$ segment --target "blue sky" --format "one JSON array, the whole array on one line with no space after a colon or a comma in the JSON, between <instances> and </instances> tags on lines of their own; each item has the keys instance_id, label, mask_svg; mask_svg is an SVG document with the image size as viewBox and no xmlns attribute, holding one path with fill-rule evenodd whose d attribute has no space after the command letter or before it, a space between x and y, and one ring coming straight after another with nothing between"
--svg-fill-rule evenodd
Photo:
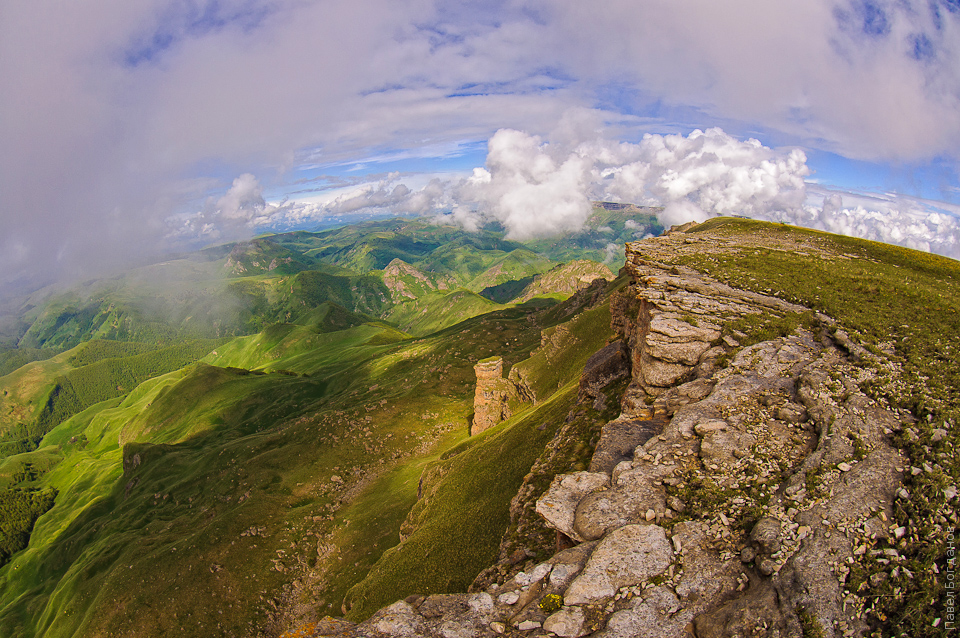
<instances>
[{"instance_id":1,"label":"blue sky","mask_svg":"<svg viewBox=\"0 0 960 638\"><path fill-rule=\"evenodd\" d=\"M467 3L438 0L150 0L89 0L80 6L44 0L10 0L0 19L0 251L0 284L66 274L84 276L160 251L249 236L273 225L313 225L326 218L376 213L439 214L468 226L485 217L510 222L518 235L575 228L590 197L630 198L666 207L671 218L731 213L783 220L890 241L960 257L960 232L954 222L960 205L960 9L958 0L814 0L783 2L680 0L612 0L596 6L570 0L509 0Z\"/></svg>"}]
</instances>

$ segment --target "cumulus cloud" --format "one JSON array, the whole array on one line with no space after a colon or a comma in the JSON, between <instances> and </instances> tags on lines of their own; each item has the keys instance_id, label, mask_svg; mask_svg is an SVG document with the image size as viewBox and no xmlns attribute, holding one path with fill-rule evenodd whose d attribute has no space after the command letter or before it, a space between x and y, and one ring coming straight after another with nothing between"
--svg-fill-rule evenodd
<instances>
[{"instance_id":1,"label":"cumulus cloud","mask_svg":"<svg viewBox=\"0 0 960 638\"><path fill-rule=\"evenodd\" d=\"M753 139L742 142L716 128L684 135L645 135L640 143L620 143L601 138L579 143L545 143L540 137L516 130L499 130L490 140L486 168L479 168L455 190L457 200L473 203L474 227L487 219L501 222L511 238L524 239L580 230L591 212L591 200L602 199L665 207L660 216L664 225L703 220L723 213L778 219L802 208L806 196L804 177L810 173L802 150L776 151Z\"/></svg>"},{"instance_id":2,"label":"cumulus cloud","mask_svg":"<svg viewBox=\"0 0 960 638\"><path fill-rule=\"evenodd\" d=\"M477 170L465 184L460 195L474 196L480 205L480 213L504 224L509 238L521 240L579 230L589 215L591 208L586 190L589 179L589 163L585 158L556 151L539 138L517 130L501 129L489 141L486 168Z\"/></svg>"},{"instance_id":3,"label":"cumulus cloud","mask_svg":"<svg viewBox=\"0 0 960 638\"><path fill-rule=\"evenodd\" d=\"M805 200L805 177L809 174L804 153L799 149L777 152L752 139L742 142L716 128L705 131L695 130L687 136L677 135L646 135L639 144L621 144L611 148L603 155L608 163L618 160L623 163L606 166L601 173L608 181L605 187L607 195L622 201L666 206L671 221L687 217L684 221L703 221L706 217L734 212L749 216L767 216L774 212L799 208Z\"/></svg>"},{"instance_id":4,"label":"cumulus cloud","mask_svg":"<svg viewBox=\"0 0 960 638\"><path fill-rule=\"evenodd\" d=\"M263 214L266 204L262 195L263 189L256 177L248 172L236 178L228 192L216 202L216 215L226 220L233 221L249 221Z\"/></svg>"},{"instance_id":5,"label":"cumulus cloud","mask_svg":"<svg viewBox=\"0 0 960 638\"><path fill-rule=\"evenodd\" d=\"M710 216L694 203L688 200L683 199L672 201L665 206L658 218L662 225L667 227L684 224L690 222L695 222L700 223L707 220Z\"/></svg>"}]
</instances>

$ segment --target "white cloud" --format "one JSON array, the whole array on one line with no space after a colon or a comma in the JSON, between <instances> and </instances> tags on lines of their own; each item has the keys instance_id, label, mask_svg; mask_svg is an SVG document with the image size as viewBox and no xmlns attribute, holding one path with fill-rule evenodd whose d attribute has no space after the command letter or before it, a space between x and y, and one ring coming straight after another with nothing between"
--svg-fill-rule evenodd
<instances>
[{"instance_id":1,"label":"white cloud","mask_svg":"<svg viewBox=\"0 0 960 638\"><path fill-rule=\"evenodd\" d=\"M574 154L554 153L552 148L537 137L516 130L502 129L491 138L488 145L487 168L490 177L476 190L483 213L503 223L509 238L521 240L579 230L590 213L591 207L586 194L590 167L587 160Z\"/></svg>"},{"instance_id":2,"label":"white cloud","mask_svg":"<svg viewBox=\"0 0 960 638\"><path fill-rule=\"evenodd\" d=\"M695 222L699 223L707 220L710 216L694 203L688 200L680 199L668 203L658 218L662 225L668 228L671 226L684 224L690 222Z\"/></svg>"},{"instance_id":3,"label":"white cloud","mask_svg":"<svg viewBox=\"0 0 960 638\"><path fill-rule=\"evenodd\" d=\"M834 192L811 185L810 198L822 197L822 204L818 207L815 202L809 203L785 221L830 232L904 246L960 259L960 207L903 196L884 196Z\"/></svg>"},{"instance_id":4,"label":"white cloud","mask_svg":"<svg viewBox=\"0 0 960 638\"><path fill-rule=\"evenodd\" d=\"M574 144L571 137L566 144L546 143L539 137L515 130L499 130L490 141L486 168L479 168L453 191L457 200L474 204L469 215L478 218L474 226L486 219L501 221L511 238L523 239L579 230L591 212L591 199L607 199L653 206L665 206L660 221L669 225L728 213L776 219L802 209L805 198L804 178L809 172L803 152L795 149L778 152L750 139L742 143L717 128L704 132L696 130L689 135L647 135L637 145L600 139Z\"/></svg>"},{"instance_id":5,"label":"white cloud","mask_svg":"<svg viewBox=\"0 0 960 638\"><path fill-rule=\"evenodd\" d=\"M4 269L23 271L48 267L70 273L107 258L141 258L169 228L164 221L194 200L179 188L186 181L211 174L256 175L271 189L309 148L317 164L421 156L420 148L447 154L452 144L489 139L500 128L529 132L530 141L502 134L491 149L487 187L455 181L428 187L399 180L381 193L375 188L340 206L380 206L408 214L445 210L469 226L483 214L502 221L516 238L576 228L585 214L585 199L611 194L629 201L663 203L675 211L694 206L709 215L739 207L753 216L804 215L795 199L804 158L725 139L708 129L699 137L659 135L632 145L581 143L598 137L597 112L612 137L634 140L644 130L660 133L721 125L729 132L871 159L928 160L941 155L955 172L960 129L960 17L943 4L901 0L814 0L793 3L692 0L609 0L599 8L583 3L534 0L462 4L428 0L187 2L98 0L65 5L39 0L4 3L0 32L0 231L24 248L3 258ZM194 230L207 236L276 220L311 219L330 210L319 204L288 203L274 210L254 199L225 200L216 220L211 210Z\"/></svg>"},{"instance_id":6,"label":"white cloud","mask_svg":"<svg viewBox=\"0 0 960 638\"><path fill-rule=\"evenodd\" d=\"M603 263L608 264L613 263L615 259L619 256L619 253L623 251L623 247L619 244L612 243L608 243L605 247L605 254L604 258Z\"/></svg>"},{"instance_id":7,"label":"white cloud","mask_svg":"<svg viewBox=\"0 0 960 638\"><path fill-rule=\"evenodd\" d=\"M606 195L622 201L669 206L675 204L673 211L686 211L695 218L735 212L750 216L764 215L774 211L798 208L804 202L804 178L809 172L803 152L795 148L780 154L752 139L742 142L716 128L705 131L695 130L689 135L646 135L639 144L618 144L605 154L607 166L602 168L602 174L608 181L605 187ZM621 164L610 164L619 159Z\"/></svg>"},{"instance_id":8,"label":"white cloud","mask_svg":"<svg viewBox=\"0 0 960 638\"><path fill-rule=\"evenodd\" d=\"M227 193L216 202L216 215L226 220L247 222L255 218L263 215L266 204L262 195L263 189L256 177L248 172L236 178Z\"/></svg>"},{"instance_id":9,"label":"white cloud","mask_svg":"<svg viewBox=\"0 0 960 638\"><path fill-rule=\"evenodd\" d=\"M902 0L813 0L805 2L713 2L709 0L609 0L601 10L577 3L544 4L545 19L554 26L551 51L566 60L575 76L592 79L597 86L611 86L638 101L656 104L660 112L674 111L700 117L697 123L725 118L754 123L796 136L798 140L861 158L912 159L947 153L955 158L960 136L960 16L945 3Z\"/></svg>"}]
</instances>

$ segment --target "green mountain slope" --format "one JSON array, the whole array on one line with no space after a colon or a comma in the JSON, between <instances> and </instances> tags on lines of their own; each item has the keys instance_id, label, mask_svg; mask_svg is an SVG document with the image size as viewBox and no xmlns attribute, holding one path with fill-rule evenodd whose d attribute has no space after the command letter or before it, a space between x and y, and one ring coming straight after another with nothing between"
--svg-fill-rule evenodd
<instances>
[{"instance_id":1,"label":"green mountain slope","mask_svg":"<svg viewBox=\"0 0 960 638\"><path fill-rule=\"evenodd\" d=\"M24 522L54 502L35 522L27 544L0 567L0 636L21 637L275 635L310 618L345 613L357 620L407 594L462 590L493 561L510 524L510 500L562 426L579 433L536 484L548 484L553 474L583 469L600 425L617 415L620 396L577 405L577 382L586 359L612 338L610 302L624 280L574 293L579 276L601 274L607 241L656 230L646 209L610 210L600 207L580 237L520 244L503 240L494 228L475 235L421 221L387 220L316 233L291 233L210 249L73 291L42 291L20 306L20 350L7 349L3 359L11 369L0 381L0 500ZM712 221L688 232L689 248L669 258L735 285L808 305L839 320L877 352L891 352L908 380L899 396L886 398L917 417L924 429L943 427L960 419L960 380L953 362L960 346L960 267L953 261L902 249L777 225L727 219ZM897 435L912 466L937 468L908 478L912 499L896 516L915 538L936 538L952 515L943 492L960 478L948 448L920 445ZM505 373L522 389L509 401L513 416L480 435L469 437L475 390L474 363L492 356L503 357ZM912 619L936 591L928 578L884 587L890 618ZM913 574L931 573L943 544L910 542L901 549ZM738 327L749 336L778 327L758 322ZM0 530L8 539L22 534L21 527ZM571 257L593 262L555 267Z\"/></svg>"},{"instance_id":2,"label":"green mountain slope","mask_svg":"<svg viewBox=\"0 0 960 638\"><path fill-rule=\"evenodd\" d=\"M251 623L268 626L266 600L283 598L283 585L298 575L305 582L334 582L328 612L338 612L343 596L398 539L399 528L416 499L417 479L424 464L464 438L473 396L473 363L494 353L519 362L540 342L538 324L548 311L533 304L479 317L424 339L396 342L390 327L365 324L320 334L311 327L279 324L259 334L220 345L205 360L219 365L198 364L146 381L121 401L105 401L64 421L51 432L33 455L56 449L63 458L35 482L38 489L58 488L57 502L36 526L31 545L0 572L5 591L24 593L4 600L0 620L3 635L92 636L105 631L123 636L127 627L150 633L176 628L184 635L210 635L210 631L238 631ZM335 538L340 560L324 563L311 538ZM167 600L169 610L143 615L151 600ZM209 592L224 605L213 610L200 592ZM9 465L24 463L24 454L7 458ZM89 365L96 366L116 360L107 357ZM458 583L473 576L463 572Z\"/></svg>"}]
</instances>

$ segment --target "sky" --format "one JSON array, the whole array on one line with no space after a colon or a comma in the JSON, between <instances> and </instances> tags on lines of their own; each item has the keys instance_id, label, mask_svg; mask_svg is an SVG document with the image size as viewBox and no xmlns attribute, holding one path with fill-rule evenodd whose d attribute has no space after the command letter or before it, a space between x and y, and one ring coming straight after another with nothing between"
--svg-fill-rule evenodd
<instances>
[{"instance_id":1,"label":"sky","mask_svg":"<svg viewBox=\"0 0 960 638\"><path fill-rule=\"evenodd\" d=\"M4 0L0 11L0 295L59 278L91 277L169 252L281 230L387 214L425 215L470 229L495 219L517 240L581 228L596 198L664 207L660 221L673 224L727 213L781 221L898 244L960 258L960 0L796 0L770 1L610 0L599 5L569 0L440 1L436 0L86 0L82 3Z\"/></svg>"}]
</instances>

